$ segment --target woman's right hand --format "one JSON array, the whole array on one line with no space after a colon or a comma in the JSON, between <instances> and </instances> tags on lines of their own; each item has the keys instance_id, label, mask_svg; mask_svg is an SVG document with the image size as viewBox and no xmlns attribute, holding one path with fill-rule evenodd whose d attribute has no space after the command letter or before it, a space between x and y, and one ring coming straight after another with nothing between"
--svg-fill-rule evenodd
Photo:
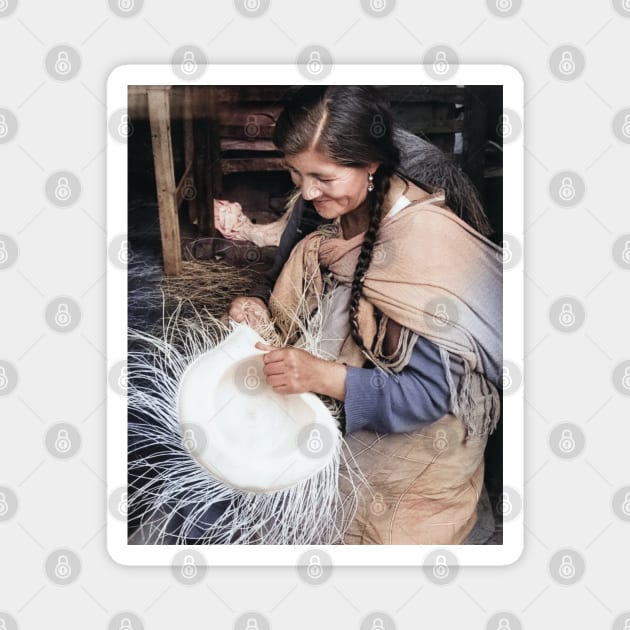
<instances>
[{"instance_id":1,"label":"woman's right hand","mask_svg":"<svg viewBox=\"0 0 630 630\"><path fill-rule=\"evenodd\" d=\"M240 296L234 299L230 305L228 313L230 318L239 323L245 323L256 329L256 325L271 319L270 314L266 304L262 299L255 297Z\"/></svg>"}]
</instances>

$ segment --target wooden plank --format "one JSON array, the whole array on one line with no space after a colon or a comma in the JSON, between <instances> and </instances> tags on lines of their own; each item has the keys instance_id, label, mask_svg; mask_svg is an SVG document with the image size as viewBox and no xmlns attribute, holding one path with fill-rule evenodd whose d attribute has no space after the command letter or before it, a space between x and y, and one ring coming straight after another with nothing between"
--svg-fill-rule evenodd
<instances>
[{"instance_id":1,"label":"wooden plank","mask_svg":"<svg viewBox=\"0 0 630 630\"><path fill-rule=\"evenodd\" d=\"M157 193L164 269L166 275L179 275L181 271L181 258L180 235L178 217L178 207L176 201L173 156L170 122L169 91L167 86L148 90L147 95Z\"/></svg>"},{"instance_id":2,"label":"wooden plank","mask_svg":"<svg viewBox=\"0 0 630 630\"><path fill-rule=\"evenodd\" d=\"M457 86L447 86L441 85L421 86L418 85L414 86L378 86L390 100L393 105L399 102L412 103L423 103L427 102L463 104L465 101L465 91L463 87Z\"/></svg>"},{"instance_id":3,"label":"wooden plank","mask_svg":"<svg viewBox=\"0 0 630 630\"><path fill-rule=\"evenodd\" d=\"M221 138L220 146L222 151L238 150L255 151L260 151L273 152L278 154L279 152L276 146L270 140L240 140Z\"/></svg>"},{"instance_id":4,"label":"wooden plank","mask_svg":"<svg viewBox=\"0 0 630 630\"><path fill-rule=\"evenodd\" d=\"M223 158L221 162L224 174L248 171L282 171L286 170L283 166L284 162L284 158L241 158L229 159Z\"/></svg>"}]
</instances>

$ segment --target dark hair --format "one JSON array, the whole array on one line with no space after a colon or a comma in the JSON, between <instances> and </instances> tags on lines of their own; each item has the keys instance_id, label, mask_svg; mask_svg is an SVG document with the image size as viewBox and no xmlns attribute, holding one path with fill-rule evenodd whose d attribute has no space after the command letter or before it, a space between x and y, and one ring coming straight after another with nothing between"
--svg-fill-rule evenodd
<instances>
[{"instance_id":1,"label":"dark hair","mask_svg":"<svg viewBox=\"0 0 630 630\"><path fill-rule=\"evenodd\" d=\"M367 197L368 224L353 277L349 310L351 334L360 349L366 351L359 329L358 308L366 273L372 258L373 248L381 219L383 203L389 190L392 174L397 173L429 192L439 189L444 190L447 204L458 215L483 234L490 232L487 219L472 184L456 165L435 146L394 125L390 104L376 87L368 86L304 86L298 89L276 121L273 142L286 155L296 155L310 149L316 150L339 165L363 168L373 161L381 163L373 177L374 190Z\"/></svg>"},{"instance_id":2,"label":"dark hair","mask_svg":"<svg viewBox=\"0 0 630 630\"><path fill-rule=\"evenodd\" d=\"M361 248L351 287L349 312L352 337L360 348L366 351L359 331L358 308L366 273L372 257L373 248L381 218L383 202L390 187L391 177L399 165L399 151L393 140L393 124L389 103L376 88L369 86L305 86L299 90L280 116L275 126L274 144L287 155L294 155L310 149L315 149L339 165L363 168L372 162L380 162L379 166L373 177L374 191L367 196L367 207L369 223Z\"/></svg>"}]
</instances>

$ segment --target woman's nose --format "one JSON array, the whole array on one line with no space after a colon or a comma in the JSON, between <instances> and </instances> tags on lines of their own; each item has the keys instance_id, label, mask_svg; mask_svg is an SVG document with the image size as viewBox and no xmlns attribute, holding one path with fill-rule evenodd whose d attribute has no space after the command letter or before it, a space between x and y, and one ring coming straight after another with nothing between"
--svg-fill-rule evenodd
<instances>
[{"instance_id":1,"label":"woman's nose","mask_svg":"<svg viewBox=\"0 0 630 630\"><path fill-rule=\"evenodd\" d=\"M301 192L303 199L307 200L311 200L315 199L321 195L321 192L312 179L304 178L301 188Z\"/></svg>"}]
</instances>

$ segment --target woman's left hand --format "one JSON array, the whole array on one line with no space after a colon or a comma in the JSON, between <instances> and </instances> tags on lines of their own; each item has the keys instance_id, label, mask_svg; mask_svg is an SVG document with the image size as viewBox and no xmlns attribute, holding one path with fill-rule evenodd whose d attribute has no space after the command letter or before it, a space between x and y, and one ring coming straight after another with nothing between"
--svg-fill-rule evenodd
<instances>
[{"instance_id":1,"label":"woman's left hand","mask_svg":"<svg viewBox=\"0 0 630 630\"><path fill-rule=\"evenodd\" d=\"M264 367L262 371L265 375L267 384L276 392L284 394L295 394L311 392L327 395L340 400L345 399L345 383L346 369L345 365L321 359L303 350L295 348L276 348L258 341L255 347L260 350L267 351L263 358Z\"/></svg>"}]
</instances>

